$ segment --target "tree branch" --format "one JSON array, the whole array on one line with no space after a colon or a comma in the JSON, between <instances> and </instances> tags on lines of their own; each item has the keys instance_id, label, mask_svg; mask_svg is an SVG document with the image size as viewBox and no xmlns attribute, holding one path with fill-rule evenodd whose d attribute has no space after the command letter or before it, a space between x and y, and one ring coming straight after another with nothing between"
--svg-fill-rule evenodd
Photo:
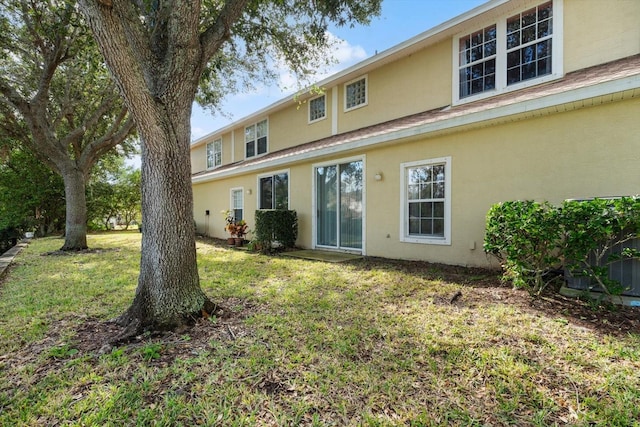
<instances>
[{"instance_id":1,"label":"tree branch","mask_svg":"<svg viewBox=\"0 0 640 427\"><path fill-rule=\"evenodd\" d=\"M215 22L202 33L200 37L201 52L200 66L200 70L204 69L209 61L219 50L224 42L230 39L233 25L238 21L250 0L227 0Z\"/></svg>"},{"instance_id":2,"label":"tree branch","mask_svg":"<svg viewBox=\"0 0 640 427\"><path fill-rule=\"evenodd\" d=\"M78 164L85 175L88 175L96 161L104 154L122 142L131 135L135 128L135 124L126 107L123 107L107 132L101 137L93 141L85 146L78 160Z\"/></svg>"}]
</instances>

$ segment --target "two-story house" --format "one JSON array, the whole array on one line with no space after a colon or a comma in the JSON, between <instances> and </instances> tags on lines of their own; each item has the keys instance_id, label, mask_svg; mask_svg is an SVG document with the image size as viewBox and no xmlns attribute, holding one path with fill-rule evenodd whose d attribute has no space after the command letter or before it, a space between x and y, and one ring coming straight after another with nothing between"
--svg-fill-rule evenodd
<instances>
[{"instance_id":1,"label":"two-story house","mask_svg":"<svg viewBox=\"0 0 640 427\"><path fill-rule=\"evenodd\" d=\"M231 209L253 227L256 209L296 209L299 220L299 247L351 251L366 255L485 267L491 262L482 249L486 214L491 205L504 200L533 199L558 203L566 199L640 194L640 0L493 0L317 83L324 93L295 100L290 96L194 142L191 150L194 215L199 233L226 238L221 210Z\"/></svg>"}]
</instances>

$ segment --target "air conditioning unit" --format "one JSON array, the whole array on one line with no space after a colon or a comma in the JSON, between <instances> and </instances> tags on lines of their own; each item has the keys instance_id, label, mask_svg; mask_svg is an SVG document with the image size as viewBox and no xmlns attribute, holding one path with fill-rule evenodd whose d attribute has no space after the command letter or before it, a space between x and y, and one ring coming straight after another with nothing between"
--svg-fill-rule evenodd
<instances>
[{"instance_id":1,"label":"air conditioning unit","mask_svg":"<svg viewBox=\"0 0 640 427\"><path fill-rule=\"evenodd\" d=\"M609 279L619 282L625 289L622 296L640 297L640 260L636 259L622 259L609 264ZM602 289L588 277L576 275L565 268L564 275L566 286L571 289L592 291L597 292L602 292ZM603 258L604 263L611 254L619 254L626 248L632 248L640 251L640 238L637 238L612 247ZM596 264L595 257L591 257L589 261L592 265Z\"/></svg>"}]
</instances>

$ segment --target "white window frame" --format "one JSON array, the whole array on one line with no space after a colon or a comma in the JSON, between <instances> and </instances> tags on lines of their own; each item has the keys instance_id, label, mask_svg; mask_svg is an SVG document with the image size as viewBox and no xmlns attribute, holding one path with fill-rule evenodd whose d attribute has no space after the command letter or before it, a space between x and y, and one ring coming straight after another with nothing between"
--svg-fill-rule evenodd
<instances>
[{"instance_id":1,"label":"white window frame","mask_svg":"<svg viewBox=\"0 0 640 427\"><path fill-rule=\"evenodd\" d=\"M261 208L261 195L262 189L260 184L261 178L273 177L273 176L286 173L287 175L287 210L290 210L291 202L291 175L289 169L285 169L257 175L256 180L256 186L257 190L256 198L257 196L256 205L258 210L267 210Z\"/></svg>"},{"instance_id":2,"label":"white window frame","mask_svg":"<svg viewBox=\"0 0 640 427\"><path fill-rule=\"evenodd\" d=\"M401 197L400 216L400 236L399 241L407 243L412 243L438 245L451 245L451 184L452 178L451 169L451 156L402 163L400 166L400 193ZM444 237L432 236L423 236L409 235L408 210L408 187L407 174L409 169L417 167L444 164L445 168L444 226Z\"/></svg>"},{"instance_id":3,"label":"white window frame","mask_svg":"<svg viewBox=\"0 0 640 427\"><path fill-rule=\"evenodd\" d=\"M309 99L308 104L308 123L311 124L323 120L327 118L327 106L326 97L325 93L320 95L313 98ZM312 116L312 103L318 100L322 98L323 100L322 102L324 107L323 110L323 115L320 117L313 119Z\"/></svg>"},{"instance_id":4,"label":"white window frame","mask_svg":"<svg viewBox=\"0 0 640 427\"><path fill-rule=\"evenodd\" d=\"M229 204L231 212L234 214L234 219L235 217L235 210L236 210L234 197L234 193L237 192L241 195L242 198L241 203L241 207L243 214L243 218L241 219L245 219L244 194L244 187L232 187L234 188L230 188L229 193Z\"/></svg>"},{"instance_id":5,"label":"white window frame","mask_svg":"<svg viewBox=\"0 0 640 427\"><path fill-rule=\"evenodd\" d=\"M259 120L249 125L245 126L244 131L244 155L245 159L253 158L263 156L269 152L269 123L268 118L264 118L266 119ZM258 139L262 137L257 136L258 125L264 122L265 124L265 129L266 147L264 153L258 153ZM247 155L247 146L249 143L253 143L254 153L251 157ZM248 139L248 130L253 127L253 132L252 139Z\"/></svg>"},{"instance_id":6,"label":"white window frame","mask_svg":"<svg viewBox=\"0 0 640 427\"><path fill-rule=\"evenodd\" d=\"M211 142L207 143L206 148L206 154L207 170L214 169L222 164L222 138L219 138ZM211 151L211 156L209 154ZM209 162L212 160L212 163Z\"/></svg>"},{"instance_id":7,"label":"white window frame","mask_svg":"<svg viewBox=\"0 0 640 427\"><path fill-rule=\"evenodd\" d=\"M368 75L364 75L343 84L344 112L350 111L367 106L369 98L368 95ZM364 102L350 107L347 106L348 102L348 87L353 84L361 81L364 81L365 90L364 91Z\"/></svg>"},{"instance_id":8,"label":"white window frame","mask_svg":"<svg viewBox=\"0 0 640 427\"><path fill-rule=\"evenodd\" d=\"M552 0L553 16L553 32L551 37L552 43L552 72L548 74L509 85L507 83L507 42L506 38L507 28L507 20L512 17L528 10L546 3L546 0L541 0L522 9L512 11L502 16L497 20L487 21L482 24L458 34L453 38L452 49L453 66L452 85L452 95L453 105L458 105L483 99L500 94L506 93L555 80L563 77L564 73L563 68L563 0ZM460 70L459 45L461 38L492 25L495 24L497 33L495 87L496 88L461 98L459 92L460 78L459 74Z\"/></svg>"}]
</instances>

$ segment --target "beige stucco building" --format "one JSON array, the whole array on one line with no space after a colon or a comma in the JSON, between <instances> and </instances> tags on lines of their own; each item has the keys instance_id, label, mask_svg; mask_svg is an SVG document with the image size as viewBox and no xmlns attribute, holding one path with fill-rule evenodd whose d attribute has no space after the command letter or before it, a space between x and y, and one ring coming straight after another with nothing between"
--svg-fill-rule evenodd
<instances>
[{"instance_id":1,"label":"beige stucco building","mask_svg":"<svg viewBox=\"0 0 640 427\"><path fill-rule=\"evenodd\" d=\"M547 200L557 203L565 199L640 194L640 1L636 0L493 0L318 83L325 93L300 99L287 98L194 142L191 153L195 219L199 233L226 238L221 210L232 209L253 227L255 209L294 209L299 215L299 247L360 252L366 255L485 267L492 263L482 250L486 212L494 202L517 199Z\"/></svg>"}]
</instances>

